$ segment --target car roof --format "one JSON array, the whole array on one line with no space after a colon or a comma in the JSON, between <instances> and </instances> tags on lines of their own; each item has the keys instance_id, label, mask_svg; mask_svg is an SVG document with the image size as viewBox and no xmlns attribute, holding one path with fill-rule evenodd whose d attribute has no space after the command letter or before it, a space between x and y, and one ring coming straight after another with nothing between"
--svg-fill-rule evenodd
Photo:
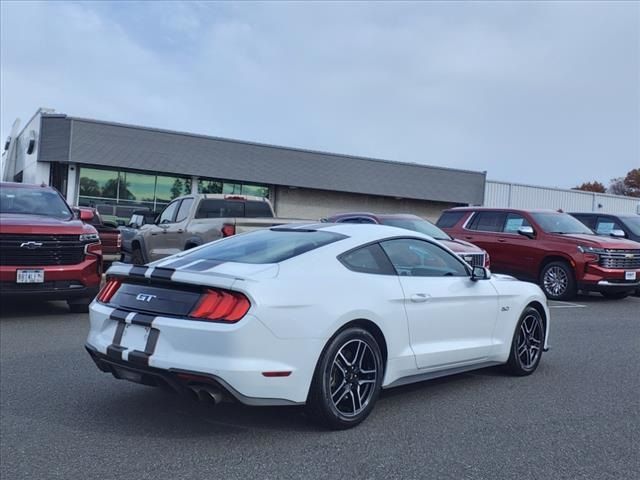
<instances>
[{"instance_id":1,"label":"car roof","mask_svg":"<svg viewBox=\"0 0 640 480\"><path fill-rule=\"evenodd\" d=\"M308 224L290 224L272 228L271 230L280 231L298 230L307 231L325 231L339 233L347 236L358 242L374 241L392 237L412 237L430 240L434 239L425 234L401 228L377 224L332 223L310 223Z\"/></svg>"},{"instance_id":2,"label":"car roof","mask_svg":"<svg viewBox=\"0 0 640 480\"><path fill-rule=\"evenodd\" d=\"M611 216L619 218L636 218L640 217L638 214L633 214L625 213L621 214L605 212L568 212L572 215L595 216Z\"/></svg>"},{"instance_id":3,"label":"car roof","mask_svg":"<svg viewBox=\"0 0 640 480\"><path fill-rule=\"evenodd\" d=\"M450 209L445 210L445 212L453 212L457 211L462 212L488 211L509 212L536 213L567 213L552 209L524 209L520 208L498 207L455 207Z\"/></svg>"}]
</instances>

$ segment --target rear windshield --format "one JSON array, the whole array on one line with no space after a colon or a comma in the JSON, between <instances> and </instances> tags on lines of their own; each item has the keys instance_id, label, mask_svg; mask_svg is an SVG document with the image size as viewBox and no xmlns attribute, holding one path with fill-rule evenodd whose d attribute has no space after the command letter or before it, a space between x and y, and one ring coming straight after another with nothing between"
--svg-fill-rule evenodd
<instances>
[{"instance_id":1,"label":"rear windshield","mask_svg":"<svg viewBox=\"0 0 640 480\"><path fill-rule=\"evenodd\" d=\"M272 218L273 214L268 203L264 201L248 200L203 199L200 203L195 218L217 218L240 217L263 217Z\"/></svg>"},{"instance_id":2,"label":"rear windshield","mask_svg":"<svg viewBox=\"0 0 640 480\"><path fill-rule=\"evenodd\" d=\"M451 237L439 228L427 221L422 219L400 218L382 218L382 224L410 230L428 235L438 240L451 240Z\"/></svg>"},{"instance_id":3,"label":"rear windshield","mask_svg":"<svg viewBox=\"0 0 640 480\"><path fill-rule=\"evenodd\" d=\"M261 230L228 238L211 244L184 256L181 258L193 260L211 260L215 261L260 264L278 263L345 238L346 236L338 233L322 231L311 231L287 229L276 229L274 230Z\"/></svg>"},{"instance_id":4,"label":"rear windshield","mask_svg":"<svg viewBox=\"0 0 640 480\"><path fill-rule=\"evenodd\" d=\"M61 196L55 191L42 188L27 188L3 186L0 192L0 213L7 214L38 215L67 220L73 217L72 212Z\"/></svg>"}]
</instances>

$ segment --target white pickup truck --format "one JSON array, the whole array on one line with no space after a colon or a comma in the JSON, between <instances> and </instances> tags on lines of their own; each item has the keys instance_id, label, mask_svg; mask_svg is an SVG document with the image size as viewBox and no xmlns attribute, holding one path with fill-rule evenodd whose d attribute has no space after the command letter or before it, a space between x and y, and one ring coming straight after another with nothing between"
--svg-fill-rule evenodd
<instances>
[{"instance_id":1,"label":"white pickup truck","mask_svg":"<svg viewBox=\"0 0 640 480\"><path fill-rule=\"evenodd\" d=\"M131 256L133 264L145 264L221 238L257 229L298 222L302 220L276 218L270 202L266 198L252 196L215 194L196 194L176 198L159 214L154 223L143 225L131 241Z\"/></svg>"}]
</instances>

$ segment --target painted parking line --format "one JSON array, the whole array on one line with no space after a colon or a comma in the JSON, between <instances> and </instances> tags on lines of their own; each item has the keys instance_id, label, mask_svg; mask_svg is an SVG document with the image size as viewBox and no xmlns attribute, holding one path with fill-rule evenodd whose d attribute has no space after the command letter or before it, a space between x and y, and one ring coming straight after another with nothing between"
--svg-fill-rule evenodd
<instances>
[{"instance_id":1,"label":"painted parking line","mask_svg":"<svg viewBox=\"0 0 640 480\"><path fill-rule=\"evenodd\" d=\"M570 302L558 301L549 301L548 304L549 308L586 308L586 305L579 304Z\"/></svg>"}]
</instances>

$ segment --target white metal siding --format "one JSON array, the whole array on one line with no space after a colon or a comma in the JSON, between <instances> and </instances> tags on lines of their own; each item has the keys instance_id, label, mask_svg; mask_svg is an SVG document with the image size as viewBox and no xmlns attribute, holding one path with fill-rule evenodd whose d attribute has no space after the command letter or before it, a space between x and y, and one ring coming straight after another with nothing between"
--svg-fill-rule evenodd
<instances>
[{"instance_id":1,"label":"white metal siding","mask_svg":"<svg viewBox=\"0 0 640 480\"><path fill-rule=\"evenodd\" d=\"M485 206L492 207L507 207L529 209L536 208L555 209L561 209L568 212L575 211L614 213L640 213L640 198L627 197L565 189L561 189L493 181L486 181Z\"/></svg>"}]
</instances>

